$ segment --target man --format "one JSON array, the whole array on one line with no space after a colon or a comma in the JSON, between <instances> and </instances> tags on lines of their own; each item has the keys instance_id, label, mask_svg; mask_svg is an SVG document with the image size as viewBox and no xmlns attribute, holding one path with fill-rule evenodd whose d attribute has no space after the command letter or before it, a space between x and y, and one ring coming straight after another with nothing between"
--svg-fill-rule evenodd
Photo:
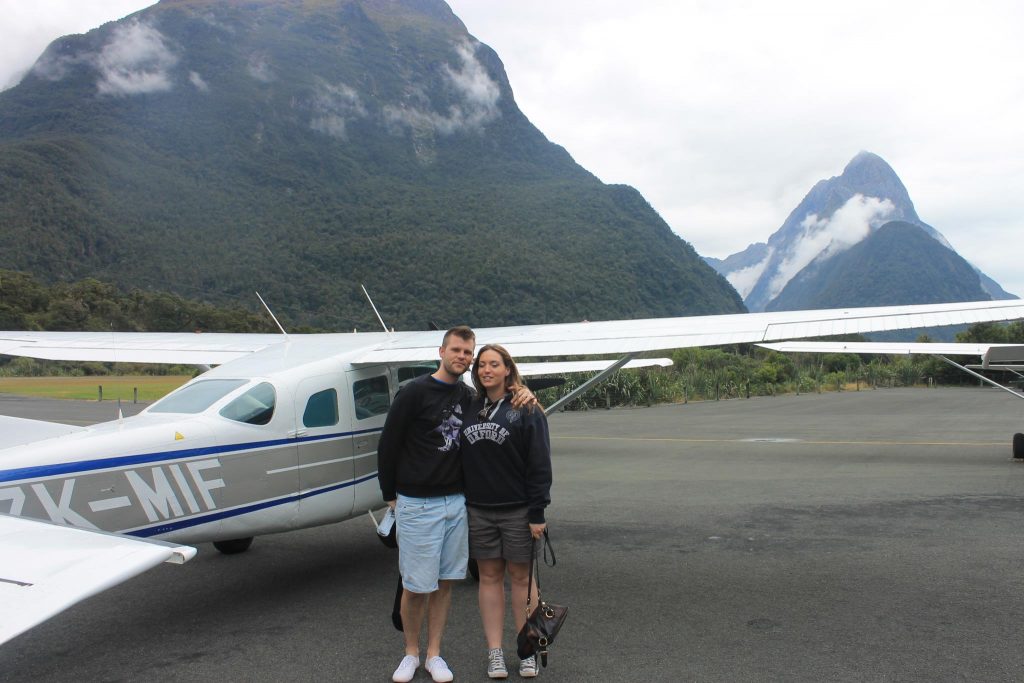
<instances>
[{"instance_id":1,"label":"man","mask_svg":"<svg viewBox=\"0 0 1024 683\"><path fill-rule=\"evenodd\" d=\"M411 682L419 665L419 636L425 612L428 632L425 667L435 682L453 681L453 674L440 655L441 640L449 611L452 581L465 578L468 559L468 533L459 446L461 422L473 393L459 378L472 364L476 336L469 327L461 326L447 330L439 350L440 366L435 373L416 378L403 387L390 408L378 448L378 476L384 500L395 510L399 551L399 567L403 583L401 611L405 640L405 656L391 678L398 683Z\"/></svg>"}]
</instances>

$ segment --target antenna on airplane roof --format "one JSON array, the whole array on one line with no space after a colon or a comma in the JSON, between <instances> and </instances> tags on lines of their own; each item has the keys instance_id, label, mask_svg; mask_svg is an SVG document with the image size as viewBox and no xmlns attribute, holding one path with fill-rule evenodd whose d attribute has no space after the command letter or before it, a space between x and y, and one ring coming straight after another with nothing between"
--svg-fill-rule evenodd
<instances>
[{"instance_id":1,"label":"antenna on airplane roof","mask_svg":"<svg viewBox=\"0 0 1024 683\"><path fill-rule=\"evenodd\" d=\"M255 291L256 295L271 317L276 325L283 335L287 338L288 336L282 325L280 324L278 320L269 307L260 295L258 291Z\"/></svg>"},{"instance_id":2,"label":"antenna on airplane roof","mask_svg":"<svg viewBox=\"0 0 1024 683\"><path fill-rule=\"evenodd\" d=\"M391 332L386 325L383 320L364 285L360 284L363 292L370 304L385 332L385 333L390 334Z\"/></svg>"}]
</instances>

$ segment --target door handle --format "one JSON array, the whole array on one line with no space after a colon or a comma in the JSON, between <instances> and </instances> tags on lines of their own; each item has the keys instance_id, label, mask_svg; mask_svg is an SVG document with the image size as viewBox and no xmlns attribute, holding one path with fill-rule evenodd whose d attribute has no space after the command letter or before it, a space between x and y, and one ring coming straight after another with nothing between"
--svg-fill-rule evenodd
<instances>
[{"instance_id":1,"label":"door handle","mask_svg":"<svg viewBox=\"0 0 1024 683\"><path fill-rule=\"evenodd\" d=\"M289 430L288 434L289 438L297 438L303 436L307 434L307 430L303 428L298 429Z\"/></svg>"}]
</instances>

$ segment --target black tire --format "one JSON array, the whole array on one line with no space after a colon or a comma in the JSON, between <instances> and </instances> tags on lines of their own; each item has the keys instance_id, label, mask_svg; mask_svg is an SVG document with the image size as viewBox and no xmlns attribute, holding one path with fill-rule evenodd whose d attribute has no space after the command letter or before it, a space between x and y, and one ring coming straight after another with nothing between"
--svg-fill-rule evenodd
<instances>
[{"instance_id":1,"label":"black tire","mask_svg":"<svg viewBox=\"0 0 1024 683\"><path fill-rule=\"evenodd\" d=\"M253 537L227 540L213 542L214 547L223 554L229 555L242 553L249 549L253 542Z\"/></svg>"},{"instance_id":2,"label":"black tire","mask_svg":"<svg viewBox=\"0 0 1024 683\"><path fill-rule=\"evenodd\" d=\"M1024 459L1024 433L1016 433L1013 437L1013 447L1012 445L1013 457L1016 459Z\"/></svg>"},{"instance_id":3,"label":"black tire","mask_svg":"<svg viewBox=\"0 0 1024 683\"><path fill-rule=\"evenodd\" d=\"M479 568L476 560L472 558L468 560L468 569L469 573L475 581L479 582Z\"/></svg>"}]
</instances>

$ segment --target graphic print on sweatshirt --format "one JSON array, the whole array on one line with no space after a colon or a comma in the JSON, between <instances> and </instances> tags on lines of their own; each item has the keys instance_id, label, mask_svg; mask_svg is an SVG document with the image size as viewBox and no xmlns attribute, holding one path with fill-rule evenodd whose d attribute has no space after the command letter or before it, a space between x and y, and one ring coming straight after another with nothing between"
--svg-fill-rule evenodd
<instances>
[{"instance_id":1,"label":"graphic print on sweatshirt","mask_svg":"<svg viewBox=\"0 0 1024 683\"><path fill-rule=\"evenodd\" d=\"M454 403L454 407L450 407L442 413L442 423L432 431L440 433L445 440L444 444L437 449L442 452L449 452L456 448L459 441L460 431L462 424L462 408L458 403Z\"/></svg>"},{"instance_id":2,"label":"graphic print on sweatshirt","mask_svg":"<svg viewBox=\"0 0 1024 683\"><path fill-rule=\"evenodd\" d=\"M472 425L466 428L463 433L469 444L473 444L482 439L486 439L499 445L503 444L510 434L509 430L494 422L486 422Z\"/></svg>"}]
</instances>

